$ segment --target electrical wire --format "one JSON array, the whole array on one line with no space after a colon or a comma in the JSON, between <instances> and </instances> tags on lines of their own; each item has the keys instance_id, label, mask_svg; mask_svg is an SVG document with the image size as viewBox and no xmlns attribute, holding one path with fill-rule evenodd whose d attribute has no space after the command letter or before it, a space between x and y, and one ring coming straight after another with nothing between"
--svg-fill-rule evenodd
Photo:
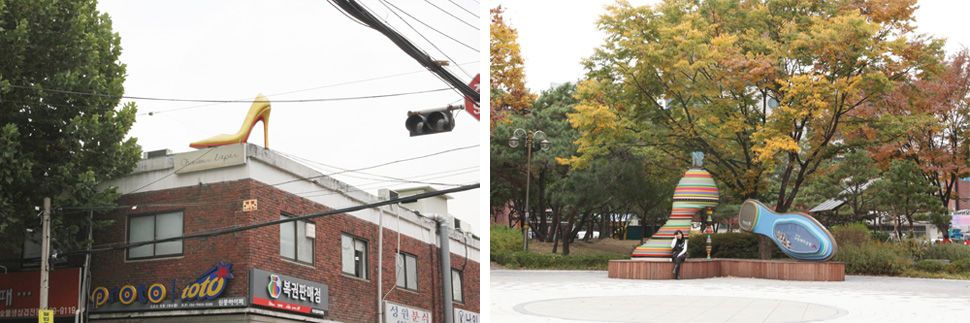
<instances>
[{"instance_id":1,"label":"electrical wire","mask_svg":"<svg viewBox=\"0 0 970 323\"><path fill-rule=\"evenodd\" d=\"M421 70L419 71L415 71L391 75L382 76L365 79L325 85L315 87L292 91L268 94L267 96L273 96L284 95L333 87L367 82L385 79L426 72L426 70ZM137 115L153 115L161 113L187 110L215 105L224 104L220 102L194 106L164 110L159 110L141 113ZM480 61L474 61L458 64L459 65L475 64ZM247 98L240 98L232 101L241 101L246 102Z\"/></svg>"},{"instance_id":2,"label":"electrical wire","mask_svg":"<svg viewBox=\"0 0 970 323\"><path fill-rule=\"evenodd\" d=\"M361 172L355 172L360 174L377 177L383 179L379 179L371 177L363 177L344 174L343 176L360 179L373 180L381 180L388 179L399 182L415 183L419 183L435 185L450 185L452 184L430 183L417 182L413 180L405 179L384 175ZM348 171L348 169L329 165L314 161L287 153L279 152L280 154L290 158L300 160L308 164L314 164L343 171ZM479 169L478 165L461 169L440 172L422 175L414 176L415 179L427 176L459 171L463 171L469 169Z\"/></svg>"},{"instance_id":3,"label":"electrical wire","mask_svg":"<svg viewBox=\"0 0 970 323\"><path fill-rule=\"evenodd\" d=\"M466 97L473 98L475 102L480 102L480 94L434 61L431 57L408 41L405 38L382 23L369 12L365 10L354 0L328 0L340 7L346 13L356 18L370 27L383 34L403 51L455 89L461 96Z\"/></svg>"},{"instance_id":4,"label":"electrical wire","mask_svg":"<svg viewBox=\"0 0 970 323\"><path fill-rule=\"evenodd\" d=\"M412 200L416 200L443 195L450 193L458 192L480 188L480 184L476 183L455 188L417 194L411 196L355 206L318 213L295 217L288 218L255 224L242 226L219 230L148 241L126 243L122 245L95 249L79 250L69 251L58 255L58 257L65 257L75 255L95 254L125 249L147 245L167 242L206 238L250 230L289 222L302 221L330 215L353 212L370 208L401 203Z\"/></svg>"},{"instance_id":5,"label":"electrical wire","mask_svg":"<svg viewBox=\"0 0 970 323\"><path fill-rule=\"evenodd\" d=\"M479 17L479 15L467 9L451 0L447 0L451 3L468 13L475 17L477 20Z\"/></svg>"},{"instance_id":6,"label":"electrical wire","mask_svg":"<svg viewBox=\"0 0 970 323\"><path fill-rule=\"evenodd\" d=\"M455 61L450 56L438 47L432 42L409 23L405 19L399 15L393 10L389 7L392 7L406 14L408 14L396 6L384 0L379 0L379 2L387 8L390 12L396 16L423 39L427 42L434 48L444 55L450 61ZM459 68L467 77L472 78L472 75L459 65ZM414 19L420 21L412 16L410 16Z\"/></svg>"},{"instance_id":7,"label":"electrical wire","mask_svg":"<svg viewBox=\"0 0 970 323\"><path fill-rule=\"evenodd\" d=\"M358 169L355 169L325 174L306 177L302 177L273 184L267 184L261 187L272 187L277 188L283 185L299 181L311 181L318 178L325 177L331 177L342 174L381 167L393 164L409 161L432 157L456 151L479 147L479 145L471 145L473 146L468 146L449 149L425 155L396 160L377 165L369 166ZM226 195L231 195L239 193L246 190L255 189L251 187L240 187L224 193ZM346 193L358 191L363 191L358 189L354 188L343 191L341 190L333 190L338 193ZM195 199L197 197L184 197L186 198L168 200L169 202ZM175 171L163 176L166 177L173 175ZM139 190L144 188L142 186Z\"/></svg>"},{"instance_id":8,"label":"electrical wire","mask_svg":"<svg viewBox=\"0 0 970 323\"><path fill-rule=\"evenodd\" d=\"M184 99L164 98L131 96L121 96L93 93L60 90L25 86L8 84L0 84L0 87L7 87L23 89L29 89L47 92L75 95L79 95L110 98L137 100L167 101L174 102L194 102L217 103L249 103L253 101L249 100L223 100L201 99ZM453 90L450 88L442 88L440 89L428 90L398 93L353 97L331 98L304 99L290 100L273 100L273 102L290 103L324 102L379 98L445 91Z\"/></svg>"},{"instance_id":9,"label":"electrical wire","mask_svg":"<svg viewBox=\"0 0 970 323\"><path fill-rule=\"evenodd\" d=\"M446 34L431 26L421 20L402 10L392 4L387 3L392 6L421 24L430 29L445 37L470 49L473 51L478 52L479 50ZM438 49L435 45L431 45ZM424 38L423 34L421 38ZM427 41L427 38L424 39ZM397 17L401 18L400 16ZM414 31L417 32L417 30Z\"/></svg>"},{"instance_id":10,"label":"electrical wire","mask_svg":"<svg viewBox=\"0 0 970 323\"><path fill-rule=\"evenodd\" d=\"M479 27L468 23L454 15L431 2L427 0L425 0L425 2L436 8L441 11L448 15L465 24L475 29L475 30L479 30ZM476 18L478 18L477 15Z\"/></svg>"}]
</instances>

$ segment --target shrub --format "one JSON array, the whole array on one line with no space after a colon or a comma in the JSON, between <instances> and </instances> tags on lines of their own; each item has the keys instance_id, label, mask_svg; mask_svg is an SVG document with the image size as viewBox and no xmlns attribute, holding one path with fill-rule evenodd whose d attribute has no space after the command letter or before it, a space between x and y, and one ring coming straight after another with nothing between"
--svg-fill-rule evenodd
<instances>
[{"instance_id":1,"label":"shrub","mask_svg":"<svg viewBox=\"0 0 970 323\"><path fill-rule=\"evenodd\" d=\"M947 271L951 273L970 273L970 258L964 258L951 262L947 267Z\"/></svg>"},{"instance_id":2,"label":"shrub","mask_svg":"<svg viewBox=\"0 0 970 323\"><path fill-rule=\"evenodd\" d=\"M505 252L511 252L522 249L523 238L520 229L506 227L502 225L493 225L490 229L490 253L494 261L494 255Z\"/></svg>"},{"instance_id":3,"label":"shrub","mask_svg":"<svg viewBox=\"0 0 970 323\"><path fill-rule=\"evenodd\" d=\"M618 259L628 259L628 256L566 256L555 254L541 254L522 251L516 251L514 252L503 252L496 254L492 254L492 260L508 268L539 269L603 270L607 270L609 260Z\"/></svg>"},{"instance_id":4,"label":"shrub","mask_svg":"<svg viewBox=\"0 0 970 323\"><path fill-rule=\"evenodd\" d=\"M758 259L758 235L744 232L730 232L728 233L719 233L711 235L712 243L712 258L754 259ZM692 233L689 242L688 249L688 253L691 258L706 258L706 243L707 235L702 233ZM772 258L777 259L783 259L788 258L776 245L772 244Z\"/></svg>"},{"instance_id":5,"label":"shrub","mask_svg":"<svg viewBox=\"0 0 970 323\"><path fill-rule=\"evenodd\" d=\"M836 241L839 246L852 245L860 246L872 242L872 235L866 225L861 222L852 223L843 225L838 225L831 228L831 232Z\"/></svg>"},{"instance_id":6,"label":"shrub","mask_svg":"<svg viewBox=\"0 0 970 323\"><path fill-rule=\"evenodd\" d=\"M838 252L833 260L845 263L846 273L851 274L886 275L898 275L910 266L910 259L905 255L906 251L901 249L897 246L891 244L875 243L868 243L863 245L856 245L850 244L840 245Z\"/></svg>"},{"instance_id":7,"label":"shrub","mask_svg":"<svg viewBox=\"0 0 970 323\"><path fill-rule=\"evenodd\" d=\"M916 269L927 272L934 273L940 272L947 268L947 265L937 261L929 260L919 260L914 266Z\"/></svg>"},{"instance_id":8,"label":"shrub","mask_svg":"<svg viewBox=\"0 0 970 323\"><path fill-rule=\"evenodd\" d=\"M925 248L923 255L923 259L946 259L952 262L962 259L970 258L970 246L960 244L948 243L937 243Z\"/></svg>"},{"instance_id":9,"label":"shrub","mask_svg":"<svg viewBox=\"0 0 970 323\"><path fill-rule=\"evenodd\" d=\"M877 231L872 231L871 234L871 238L873 241L877 241L884 242L888 241L891 235L887 232Z\"/></svg>"}]
</instances>

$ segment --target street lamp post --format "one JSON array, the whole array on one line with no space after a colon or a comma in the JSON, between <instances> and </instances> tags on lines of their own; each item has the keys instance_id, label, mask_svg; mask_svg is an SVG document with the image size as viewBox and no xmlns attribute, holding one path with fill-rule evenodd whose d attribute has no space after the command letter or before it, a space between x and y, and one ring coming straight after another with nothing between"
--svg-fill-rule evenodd
<instances>
[{"instance_id":1,"label":"street lamp post","mask_svg":"<svg viewBox=\"0 0 970 323\"><path fill-rule=\"evenodd\" d=\"M529 214L529 197L531 173L531 153L535 139L541 139L540 144L540 148L543 150L548 150L552 144L549 141L545 139L545 133L539 130L532 132L519 128L514 130L513 134L509 139L509 146L513 148L517 147L519 142L519 137L525 136L527 151L527 159L526 168L527 172L525 211L522 222L523 234L523 250L528 252L528 234L529 228L528 224Z\"/></svg>"}]
</instances>

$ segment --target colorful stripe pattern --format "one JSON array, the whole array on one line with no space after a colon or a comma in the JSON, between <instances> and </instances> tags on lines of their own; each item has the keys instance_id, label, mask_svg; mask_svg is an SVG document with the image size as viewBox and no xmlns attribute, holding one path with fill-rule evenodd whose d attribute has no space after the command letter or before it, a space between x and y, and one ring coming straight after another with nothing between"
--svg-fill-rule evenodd
<instances>
[{"instance_id":1,"label":"colorful stripe pattern","mask_svg":"<svg viewBox=\"0 0 970 323\"><path fill-rule=\"evenodd\" d=\"M632 257L658 257L665 258L670 257L671 248L670 244L675 232L680 229L684 234L685 238L689 238L691 223L694 214L703 208L716 206L718 199L718 190L712 177L705 169L695 167L688 170L675 189L672 211L669 219L645 244L638 247L632 253Z\"/></svg>"}]
</instances>

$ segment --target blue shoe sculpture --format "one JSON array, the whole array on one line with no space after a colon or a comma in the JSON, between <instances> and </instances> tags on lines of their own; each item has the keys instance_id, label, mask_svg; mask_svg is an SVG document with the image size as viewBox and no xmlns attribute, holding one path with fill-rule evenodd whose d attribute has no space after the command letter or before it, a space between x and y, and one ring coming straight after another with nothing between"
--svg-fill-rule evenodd
<instances>
[{"instance_id":1,"label":"blue shoe sculpture","mask_svg":"<svg viewBox=\"0 0 970 323\"><path fill-rule=\"evenodd\" d=\"M814 218L804 213L776 213L758 201L749 199L745 201L740 209L738 217L740 228L745 231L763 235L768 237L777 244L782 251L793 258L805 260L825 261L834 257L837 251L837 245L831 233Z\"/></svg>"}]
</instances>

